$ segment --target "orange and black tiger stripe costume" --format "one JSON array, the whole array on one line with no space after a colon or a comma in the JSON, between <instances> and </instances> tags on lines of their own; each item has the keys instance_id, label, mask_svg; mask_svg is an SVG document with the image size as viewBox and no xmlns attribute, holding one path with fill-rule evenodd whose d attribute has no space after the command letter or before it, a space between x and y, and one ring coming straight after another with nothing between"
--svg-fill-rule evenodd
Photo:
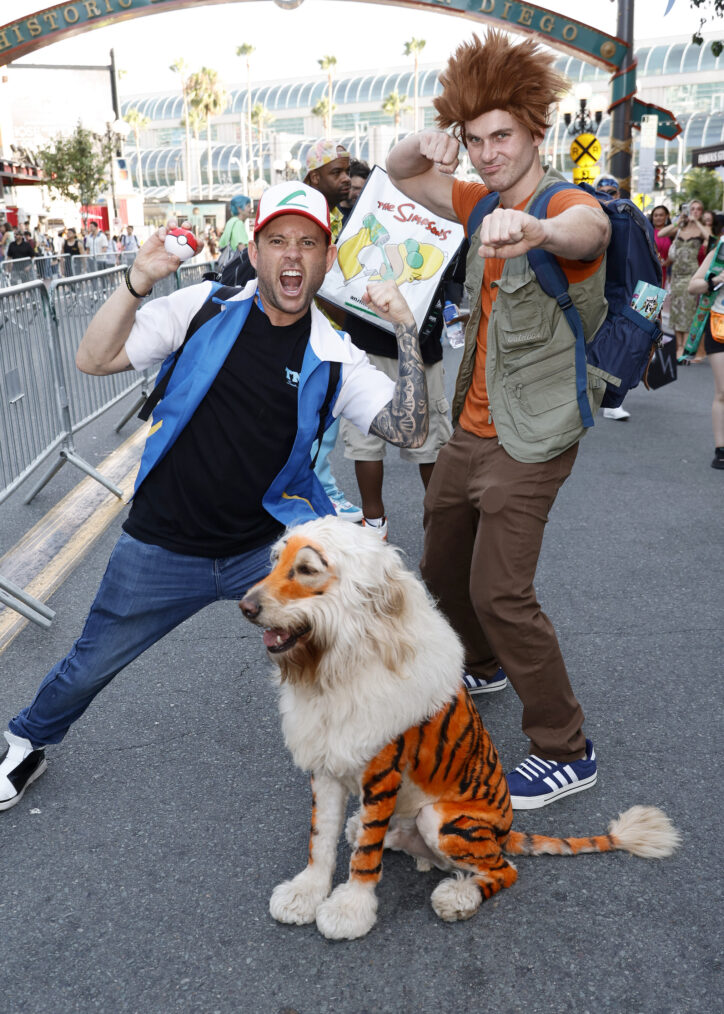
<instances>
[{"instance_id":1,"label":"orange and black tiger stripe costume","mask_svg":"<svg viewBox=\"0 0 724 1014\"><path fill-rule=\"evenodd\" d=\"M362 779L360 829L350 863L350 878L375 882L380 879L385 838L396 805L399 789L405 775L429 796L438 820L437 850L449 865L472 874L485 899L516 882L516 870L504 857L504 853L522 855L560 854L569 855L586 852L605 852L618 848L612 835L578 838L559 838L511 831L513 815L505 775L492 741L467 693L463 688L447 706L422 724L411 728L379 752L367 766ZM314 852L310 842L310 860Z\"/></svg>"}]
</instances>

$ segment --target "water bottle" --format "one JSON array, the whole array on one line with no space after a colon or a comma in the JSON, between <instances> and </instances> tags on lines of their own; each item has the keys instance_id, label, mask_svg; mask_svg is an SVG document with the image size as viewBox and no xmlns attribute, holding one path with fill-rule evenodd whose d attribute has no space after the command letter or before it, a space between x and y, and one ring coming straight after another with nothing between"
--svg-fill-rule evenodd
<instances>
[{"instance_id":1,"label":"water bottle","mask_svg":"<svg viewBox=\"0 0 724 1014\"><path fill-rule=\"evenodd\" d=\"M465 330L461 321L450 322L460 314L458 308L455 304L448 300L445 303L443 313L445 324L446 333L450 346L455 349L463 347Z\"/></svg>"}]
</instances>

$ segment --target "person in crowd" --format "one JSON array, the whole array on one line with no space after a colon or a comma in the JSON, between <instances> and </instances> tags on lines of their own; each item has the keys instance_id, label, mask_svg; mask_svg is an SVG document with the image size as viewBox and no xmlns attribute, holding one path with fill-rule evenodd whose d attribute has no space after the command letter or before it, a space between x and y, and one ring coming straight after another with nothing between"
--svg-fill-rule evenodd
<instances>
[{"instance_id":1,"label":"person in crowd","mask_svg":"<svg viewBox=\"0 0 724 1014\"><path fill-rule=\"evenodd\" d=\"M9 222L4 222L2 229L2 237L1 237L3 257L7 257L7 251L9 246L15 239L15 232L12 226Z\"/></svg>"},{"instance_id":2,"label":"person in crowd","mask_svg":"<svg viewBox=\"0 0 724 1014\"><path fill-rule=\"evenodd\" d=\"M305 183L317 190L323 195L329 207L333 243L337 238L344 224L339 202L348 199L350 187L349 169L350 161L349 153L340 145L333 141L320 141L307 151ZM335 447L339 432L340 421L336 420L323 436L320 446L315 449L316 459L315 472L330 499L334 504L338 516L353 523L362 522L363 516L361 508L351 502L339 487L331 469L329 458ZM333 323L343 322L343 315L326 303L318 303Z\"/></svg>"},{"instance_id":3,"label":"person in crowd","mask_svg":"<svg viewBox=\"0 0 724 1014\"><path fill-rule=\"evenodd\" d=\"M349 168L350 186L348 194L346 198L340 200L339 207L342 214L343 225L345 224L352 210L355 205L371 171L369 166L366 162L359 160L351 159Z\"/></svg>"},{"instance_id":4,"label":"person in crowd","mask_svg":"<svg viewBox=\"0 0 724 1014\"><path fill-rule=\"evenodd\" d=\"M36 252L32 240L31 234L18 227L14 233L14 239L7 245L6 255L8 259L15 260L34 257Z\"/></svg>"},{"instance_id":5,"label":"person in crowd","mask_svg":"<svg viewBox=\"0 0 724 1014\"><path fill-rule=\"evenodd\" d=\"M515 46L504 34L491 29L483 41L476 36L459 46L440 77L441 94L433 100L439 129L410 134L391 150L386 168L395 186L436 214L466 224L474 207L490 190L499 193L500 205L484 219L471 239L465 283L472 305L453 405L454 434L439 454L424 501L423 578L466 646L465 686L474 694L504 687L507 674L523 704L523 728L530 741L531 755L506 777L515 809L536 808L594 785L598 771L592 743L583 733L583 712L573 692L554 629L538 603L533 584L545 525L559 489L572 470L584 429L575 395L575 339L557 302L543 293L528 263L527 251L541 247L558 257L588 338L606 317L604 256L610 237L609 220L594 197L572 187L552 196L544 221L526 213L531 200L562 175L541 165L540 150L552 112L569 85L554 69L554 57L529 39ZM482 183L455 180L461 141ZM588 400L593 414L599 409L604 389L589 375Z\"/></svg>"},{"instance_id":6,"label":"person in crowd","mask_svg":"<svg viewBox=\"0 0 724 1014\"><path fill-rule=\"evenodd\" d=\"M613 176L601 176L597 181L595 188L598 193L604 194L617 199L620 195L619 183Z\"/></svg>"},{"instance_id":7,"label":"person in crowd","mask_svg":"<svg viewBox=\"0 0 724 1014\"><path fill-rule=\"evenodd\" d=\"M120 238L120 252L127 254L132 254L137 253L140 248L139 240L134 231L134 226L130 224L126 226L125 234L122 231Z\"/></svg>"},{"instance_id":8,"label":"person in crowd","mask_svg":"<svg viewBox=\"0 0 724 1014\"><path fill-rule=\"evenodd\" d=\"M715 449L714 457L711 463L713 468L724 470L724 353L724 294L724 269L707 279L706 275L718 250L722 251L724 241L720 240L717 246L710 251L689 282L689 292L697 298L709 292L719 294L712 307L705 328L703 338L704 351L710 362L715 388L711 414Z\"/></svg>"},{"instance_id":9,"label":"person in crowd","mask_svg":"<svg viewBox=\"0 0 724 1014\"><path fill-rule=\"evenodd\" d=\"M98 269L106 266L105 260L109 246L109 240L96 221L90 221L88 228L88 232L85 238L85 249L87 254L96 259L96 264L90 266ZM115 255L112 260L115 262Z\"/></svg>"},{"instance_id":10,"label":"person in crowd","mask_svg":"<svg viewBox=\"0 0 724 1014\"><path fill-rule=\"evenodd\" d=\"M400 449L400 458L418 465L423 487L427 489L439 451L452 434L445 388L441 340L443 328L442 293L433 306L420 336L421 352L425 366L429 403L429 437L419 449ZM385 442L372 434L364 435L351 423L341 420L340 431L345 447L345 457L353 461L362 504L363 526L370 527L382 541L388 541L388 520L383 497ZM344 329L350 334L355 345L367 353L372 364L396 381L398 365L394 335L353 314L346 314ZM349 214L360 196L366 177L359 170L360 164L352 160L350 167L351 188Z\"/></svg>"},{"instance_id":11,"label":"person in crowd","mask_svg":"<svg viewBox=\"0 0 724 1014\"><path fill-rule=\"evenodd\" d=\"M701 264L709 251L715 247L721 232L721 225L717 218L716 214L710 210L704 210L702 217L702 225L709 230L709 235L707 240L701 244L698 256L699 262Z\"/></svg>"},{"instance_id":12,"label":"person in crowd","mask_svg":"<svg viewBox=\"0 0 724 1014\"><path fill-rule=\"evenodd\" d=\"M668 207L664 205L656 205L648 216L653 228L655 243L658 255L662 268L662 285L665 289L667 282L667 262L670 248L673 240L669 234L662 236L660 231L671 225L671 216Z\"/></svg>"},{"instance_id":13,"label":"person in crowd","mask_svg":"<svg viewBox=\"0 0 724 1014\"><path fill-rule=\"evenodd\" d=\"M46 768L45 747L60 742L95 697L126 665L183 621L216 599L238 600L269 571L271 547L286 526L334 511L309 465L311 445L320 427L320 411L328 409L400 445L419 446L427 434L427 393L414 319L397 286L388 282L368 286L366 297L372 307L394 325L402 368L396 384L374 369L347 336L337 333L312 301L335 257L327 204L317 191L298 182L287 182L266 190L259 203L249 254L258 278L222 304L224 309L197 330L179 357L147 437L131 507L81 635L67 656L48 672L31 704L13 718L5 735L10 746L0 766L0 810L10 809ZM164 228L147 240L126 272L126 284L116 289L92 320L77 351L77 364L82 371L98 375L155 367L182 344L189 324L211 293L211 282L190 286L138 306L153 285L172 273L181 262L164 251Z\"/></svg>"},{"instance_id":14,"label":"person in crowd","mask_svg":"<svg viewBox=\"0 0 724 1014\"><path fill-rule=\"evenodd\" d=\"M228 248L229 252L228 256L233 256L235 252L241 252L248 246L249 238L247 223L253 212L253 206L251 200L245 195L237 195L230 201L230 210L231 214L226 224L218 243L220 254Z\"/></svg>"},{"instance_id":15,"label":"person in crowd","mask_svg":"<svg viewBox=\"0 0 724 1014\"><path fill-rule=\"evenodd\" d=\"M74 228L68 227L62 249L62 254L73 256L81 256L81 247L79 239Z\"/></svg>"},{"instance_id":16,"label":"person in crowd","mask_svg":"<svg viewBox=\"0 0 724 1014\"><path fill-rule=\"evenodd\" d=\"M681 357L697 305L697 298L688 291L689 282L698 267L698 252L702 243L708 241L709 231L701 221L704 207L701 201L695 199L683 206L677 220L670 225L659 229L659 236L674 238L667 259L670 281L670 322L675 334L677 358ZM696 358L693 362L703 361L703 354Z\"/></svg>"}]
</instances>

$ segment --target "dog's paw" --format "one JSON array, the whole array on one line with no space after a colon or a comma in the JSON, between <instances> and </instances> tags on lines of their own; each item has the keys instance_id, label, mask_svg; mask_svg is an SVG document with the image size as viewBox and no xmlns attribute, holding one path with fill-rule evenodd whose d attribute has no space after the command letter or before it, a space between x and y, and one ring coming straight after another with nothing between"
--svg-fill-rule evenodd
<instances>
[{"instance_id":1,"label":"dog's paw","mask_svg":"<svg viewBox=\"0 0 724 1014\"><path fill-rule=\"evenodd\" d=\"M281 923L301 925L314 922L317 909L328 893L328 889L308 877L304 871L291 880L279 884L273 891L270 899L269 908L271 916Z\"/></svg>"},{"instance_id":2,"label":"dog's paw","mask_svg":"<svg viewBox=\"0 0 724 1014\"><path fill-rule=\"evenodd\" d=\"M317 929L328 939L354 939L366 935L376 922L377 900L373 889L350 881L337 887L328 898L319 905L316 914Z\"/></svg>"},{"instance_id":3,"label":"dog's paw","mask_svg":"<svg viewBox=\"0 0 724 1014\"><path fill-rule=\"evenodd\" d=\"M473 916L482 902L482 894L472 878L468 877L448 878L440 882L431 895L431 903L436 914L442 919L449 922L467 919Z\"/></svg>"},{"instance_id":4,"label":"dog's paw","mask_svg":"<svg viewBox=\"0 0 724 1014\"><path fill-rule=\"evenodd\" d=\"M361 821L361 809L359 809L349 817L345 826L345 837L350 847L355 848L360 827Z\"/></svg>"}]
</instances>

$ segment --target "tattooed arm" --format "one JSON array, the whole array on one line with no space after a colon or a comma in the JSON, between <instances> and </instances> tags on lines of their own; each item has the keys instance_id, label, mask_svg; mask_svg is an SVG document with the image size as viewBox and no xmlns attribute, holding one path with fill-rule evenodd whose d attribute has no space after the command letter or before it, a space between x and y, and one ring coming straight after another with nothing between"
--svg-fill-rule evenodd
<instances>
[{"instance_id":1,"label":"tattooed arm","mask_svg":"<svg viewBox=\"0 0 724 1014\"><path fill-rule=\"evenodd\" d=\"M398 377L392 399L375 417L369 431L395 445L411 448L420 447L425 442L428 432L428 400L426 379L415 322L409 307L396 284L391 282L369 284L363 300L374 309L380 317L394 324L395 333L398 343Z\"/></svg>"}]
</instances>

